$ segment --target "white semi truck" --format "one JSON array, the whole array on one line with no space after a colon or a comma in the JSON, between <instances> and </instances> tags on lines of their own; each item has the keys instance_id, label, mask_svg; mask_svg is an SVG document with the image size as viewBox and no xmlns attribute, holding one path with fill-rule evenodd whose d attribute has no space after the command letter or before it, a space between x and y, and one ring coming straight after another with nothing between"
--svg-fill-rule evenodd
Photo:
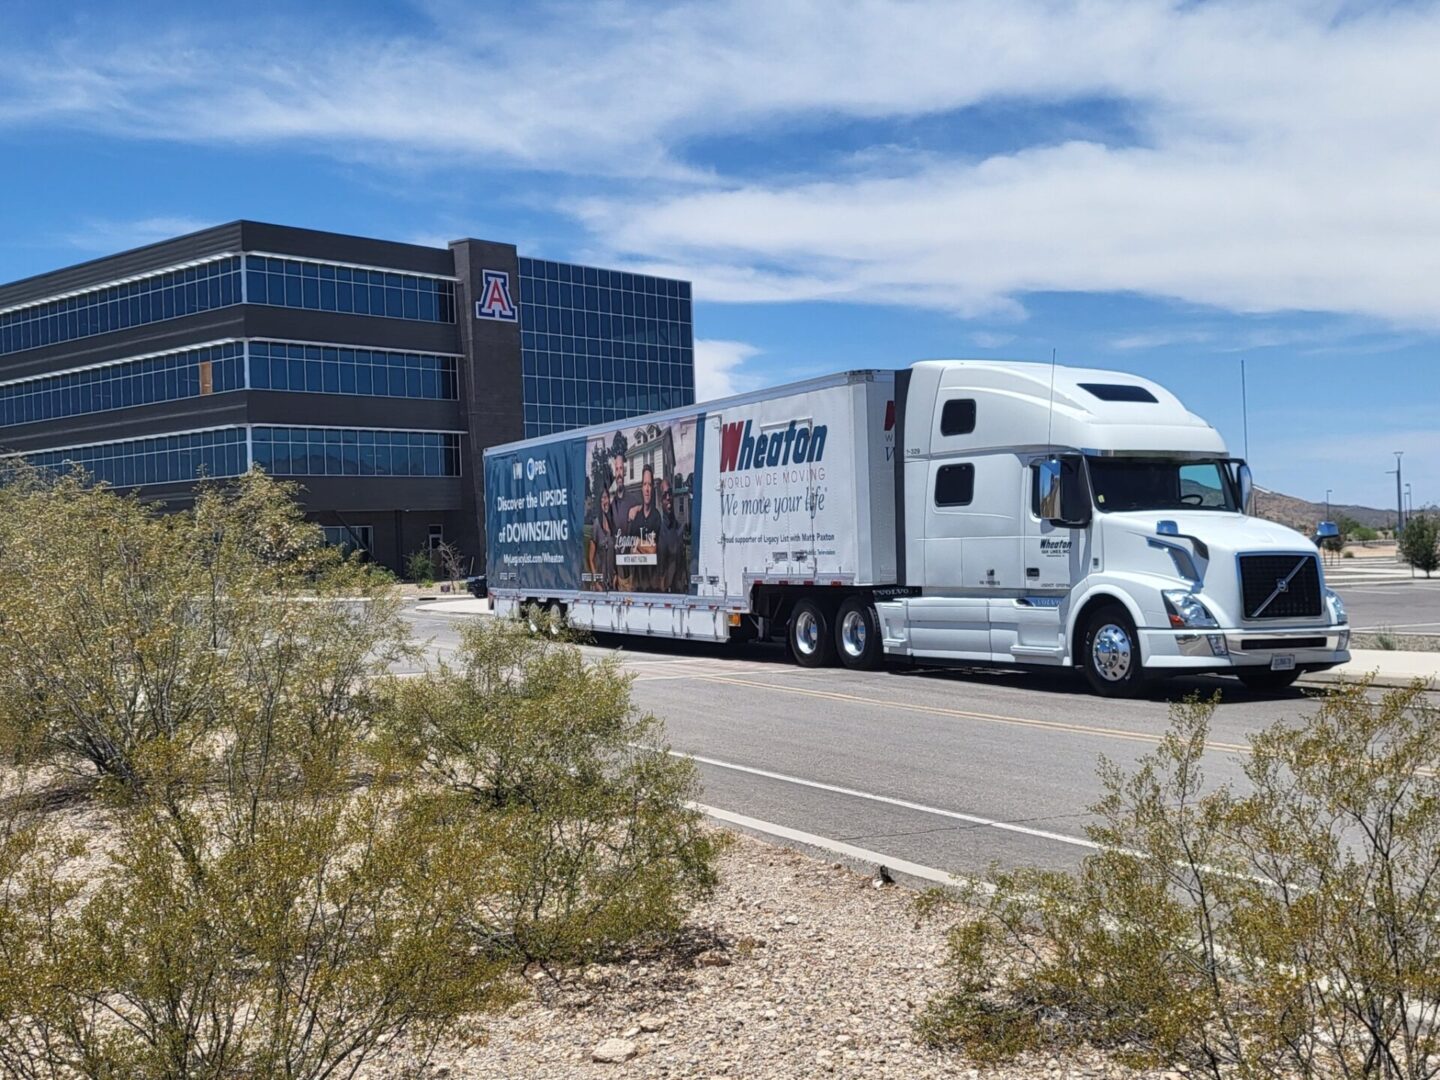
<instances>
[{"instance_id":1,"label":"white semi truck","mask_svg":"<svg viewBox=\"0 0 1440 1080\"><path fill-rule=\"evenodd\" d=\"M869 669L886 661L932 665L1080 668L1099 694L1132 695L1150 678L1183 673L1232 672L1253 689L1273 689L1348 660L1349 627L1342 602L1327 586L1315 544L1288 528L1248 515L1252 486L1247 464L1230 455L1217 431L1156 383L1129 374L1031 363L957 360L920 362L903 371L855 371L485 450L487 580L499 613L519 615L535 604L595 632L725 641L784 638L796 663Z\"/></svg>"}]
</instances>

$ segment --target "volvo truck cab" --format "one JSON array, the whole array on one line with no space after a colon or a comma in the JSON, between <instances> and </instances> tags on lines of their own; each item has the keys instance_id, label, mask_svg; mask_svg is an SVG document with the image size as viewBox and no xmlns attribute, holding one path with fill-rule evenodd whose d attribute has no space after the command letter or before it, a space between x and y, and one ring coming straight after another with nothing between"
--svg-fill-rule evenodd
<instances>
[{"instance_id":1,"label":"volvo truck cab","mask_svg":"<svg viewBox=\"0 0 1440 1080\"><path fill-rule=\"evenodd\" d=\"M937 361L920 363L896 378L904 449L897 470L897 501L903 510L900 577L914 592L877 605L888 654L924 661L1079 666L1098 693L1133 694L1148 678L1184 673L1229 672L1257 690L1286 687L1302 672L1330 668L1348 659L1349 629L1342 601L1327 587L1315 543L1286 527L1250 515L1253 487L1246 463L1230 455L1218 432L1155 382L1114 372L1009 362Z\"/></svg>"}]
</instances>

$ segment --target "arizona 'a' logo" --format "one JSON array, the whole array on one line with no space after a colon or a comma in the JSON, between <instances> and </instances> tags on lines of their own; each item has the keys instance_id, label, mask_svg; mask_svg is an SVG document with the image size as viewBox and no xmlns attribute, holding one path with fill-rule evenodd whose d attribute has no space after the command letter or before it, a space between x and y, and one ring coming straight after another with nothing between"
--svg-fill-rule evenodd
<instances>
[{"instance_id":1,"label":"arizona 'a' logo","mask_svg":"<svg viewBox=\"0 0 1440 1080\"><path fill-rule=\"evenodd\" d=\"M508 272L488 269L482 271L483 276L481 298L475 303L475 318L480 319L487 319L517 322L517 312L510 293Z\"/></svg>"}]
</instances>

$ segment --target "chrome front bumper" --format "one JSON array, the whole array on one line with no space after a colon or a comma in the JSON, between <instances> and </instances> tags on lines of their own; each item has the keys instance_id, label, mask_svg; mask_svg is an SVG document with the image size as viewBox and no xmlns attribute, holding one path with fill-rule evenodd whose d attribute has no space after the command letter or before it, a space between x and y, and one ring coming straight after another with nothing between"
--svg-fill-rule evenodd
<instances>
[{"instance_id":1,"label":"chrome front bumper","mask_svg":"<svg viewBox=\"0 0 1440 1080\"><path fill-rule=\"evenodd\" d=\"M1190 669L1219 670L1244 667L1270 667L1276 656L1292 657L1297 670L1320 670L1349 661L1349 625L1319 627L1254 630L1223 628L1212 630L1180 630L1149 628L1139 631L1144 666L1148 668L1182 670Z\"/></svg>"}]
</instances>

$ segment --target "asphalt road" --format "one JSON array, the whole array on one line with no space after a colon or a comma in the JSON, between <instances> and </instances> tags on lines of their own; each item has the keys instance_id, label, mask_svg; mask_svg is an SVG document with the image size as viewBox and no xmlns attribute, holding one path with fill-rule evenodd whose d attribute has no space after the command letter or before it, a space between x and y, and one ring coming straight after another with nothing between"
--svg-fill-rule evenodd
<instances>
[{"instance_id":1,"label":"asphalt road","mask_svg":"<svg viewBox=\"0 0 1440 1080\"><path fill-rule=\"evenodd\" d=\"M691 643L624 639L622 655L635 676L634 700L664 719L673 749L697 758L707 805L961 875L976 876L994 864L1072 867L1089 851L1084 835L1087 809L1102 792L1095 770L1101 755L1126 766L1154 747L1166 726L1170 700L1194 691L1223 693L1212 727L1205 771L1214 781L1241 780L1240 757L1248 733L1314 706L1307 690L1267 698L1250 693L1233 679L1194 678L1169 682L1144 700L1112 701L1092 696L1079 678L1064 674L889 670L863 674L842 669L803 670L788 663L780 646L752 646L731 650ZM456 643L457 617L412 611L407 615L432 652L446 652Z\"/></svg>"},{"instance_id":2,"label":"asphalt road","mask_svg":"<svg viewBox=\"0 0 1440 1080\"><path fill-rule=\"evenodd\" d=\"M1351 624L1357 630L1389 629L1407 633L1440 634L1440 575L1428 580L1422 577L1412 580L1397 575L1394 579L1379 577L1369 580L1350 580L1344 575L1335 572L1331 577L1331 585L1344 601Z\"/></svg>"}]
</instances>

